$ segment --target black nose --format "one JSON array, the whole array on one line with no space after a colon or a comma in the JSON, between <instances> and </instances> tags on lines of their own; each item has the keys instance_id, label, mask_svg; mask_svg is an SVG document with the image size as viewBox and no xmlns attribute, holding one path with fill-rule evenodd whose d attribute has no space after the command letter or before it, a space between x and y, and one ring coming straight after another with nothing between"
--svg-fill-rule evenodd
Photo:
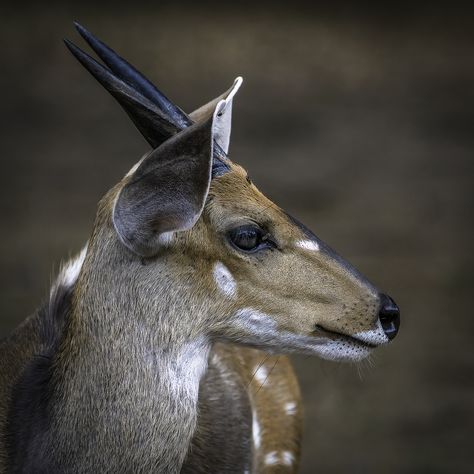
<instances>
[{"instance_id":1,"label":"black nose","mask_svg":"<svg viewBox=\"0 0 474 474\"><path fill-rule=\"evenodd\" d=\"M386 335L390 340L394 338L397 334L399 329L400 323L400 311L397 305L392 298L382 293L380 296L381 303L379 312L379 316L381 323L383 329Z\"/></svg>"}]
</instances>

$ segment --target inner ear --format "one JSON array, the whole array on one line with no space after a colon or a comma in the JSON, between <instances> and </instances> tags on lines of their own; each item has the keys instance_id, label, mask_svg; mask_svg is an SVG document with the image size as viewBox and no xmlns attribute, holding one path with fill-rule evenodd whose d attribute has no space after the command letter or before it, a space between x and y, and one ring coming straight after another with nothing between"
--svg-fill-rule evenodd
<instances>
[{"instance_id":1,"label":"inner ear","mask_svg":"<svg viewBox=\"0 0 474 474\"><path fill-rule=\"evenodd\" d=\"M192 120L198 123L206 120L215 113L217 105L220 104L219 108L219 120L216 124L214 132L214 138L217 144L221 147L225 154L228 154L231 130L232 110L233 99L242 84L243 80L241 77L237 77L234 82L231 88L229 89L223 94L191 113L189 116Z\"/></svg>"},{"instance_id":2,"label":"inner ear","mask_svg":"<svg viewBox=\"0 0 474 474\"><path fill-rule=\"evenodd\" d=\"M193 125L179 133L151 152L143 161L119 193L113 211L113 223L120 239L129 249L141 256L153 256L162 246L170 232L183 231L191 228L199 218L205 203L210 185L213 153L213 128L215 119L219 120L216 113L204 122Z\"/></svg>"}]
</instances>

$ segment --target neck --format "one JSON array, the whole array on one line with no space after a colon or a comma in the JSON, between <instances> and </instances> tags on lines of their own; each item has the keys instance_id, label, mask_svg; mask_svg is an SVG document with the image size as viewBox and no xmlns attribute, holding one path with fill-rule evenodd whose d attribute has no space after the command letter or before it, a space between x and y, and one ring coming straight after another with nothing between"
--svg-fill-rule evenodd
<instances>
[{"instance_id":1,"label":"neck","mask_svg":"<svg viewBox=\"0 0 474 474\"><path fill-rule=\"evenodd\" d=\"M142 318L125 310L98 315L86 305L79 304L70 316L70 322L55 362L54 382L57 396L53 403L55 422L51 440L56 440L57 446L55 456L59 467L70 459L71 450L76 453L78 471L118 472L125 466L133 472L179 472L188 450L196 425L199 382L207 367L209 343L203 336L173 339L173 335L181 332L169 327L170 322L179 321L182 314L153 314L153 320L160 322L161 331L151 324L149 316Z\"/></svg>"}]
</instances>

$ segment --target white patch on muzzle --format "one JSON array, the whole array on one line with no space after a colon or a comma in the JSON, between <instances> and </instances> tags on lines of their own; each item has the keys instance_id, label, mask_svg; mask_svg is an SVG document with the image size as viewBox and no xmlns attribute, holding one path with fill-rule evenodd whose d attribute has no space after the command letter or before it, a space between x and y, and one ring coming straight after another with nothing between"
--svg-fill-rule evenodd
<instances>
[{"instance_id":1,"label":"white patch on muzzle","mask_svg":"<svg viewBox=\"0 0 474 474\"><path fill-rule=\"evenodd\" d=\"M287 352L296 352L315 355L327 360L340 361L359 361L367 357L371 353L371 348L364 345L361 337L361 344L344 337L333 339L326 337L305 335L279 328L275 317L249 307L238 310L234 315L233 320L234 328L238 329L238 342L282 353Z\"/></svg>"},{"instance_id":2,"label":"white patch on muzzle","mask_svg":"<svg viewBox=\"0 0 474 474\"><path fill-rule=\"evenodd\" d=\"M367 357L370 353L370 348L350 342L341 338L342 339L330 340L323 346L318 349L318 355L325 360L338 361L352 361L357 362Z\"/></svg>"},{"instance_id":3,"label":"white patch on muzzle","mask_svg":"<svg viewBox=\"0 0 474 474\"><path fill-rule=\"evenodd\" d=\"M378 345L388 343L389 341L388 337L387 337L384 332L379 319L375 329L359 332L354 334L353 337L362 341L369 344Z\"/></svg>"},{"instance_id":4,"label":"white patch on muzzle","mask_svg":"<svg viewBox=\"0 0 474 474\"><path fill-rule=\"evenodd\" d=\"M320 248L317 242L312 240L299 240L301 241L297 241L295 245L300 248L305 250L317 252L321 249Z\"/></svg>"}]
</instances>

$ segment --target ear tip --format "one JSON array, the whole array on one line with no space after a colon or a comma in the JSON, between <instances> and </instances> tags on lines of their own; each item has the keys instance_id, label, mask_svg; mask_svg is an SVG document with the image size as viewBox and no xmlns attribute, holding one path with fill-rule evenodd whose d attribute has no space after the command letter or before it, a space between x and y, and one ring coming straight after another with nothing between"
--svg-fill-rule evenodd
<instances>
[{"instance_id":1,"label":"ear tip","mask_svg":"<svg viewBox=\"0 0 474 474\"><path fill-rule=\"evenodd\" d=\"M231 91L228 98L233 98L240 88L243 82L243 77L241 76L237 76L235 79L231 88Z\"/></svg>"},{"instance_id":2,"label":"ear tip","mask_svg":"<svg viewBox=\"0 0 474 474\"><path fill-rule=\"evenodd\" d=\"M225 108L228 103L232 103L234 97L240 88L243 82L243 78L239 75L234 81L232 86L229 90L227 96L226 98L225 96L224 102L226 103Z\"/></svg>"},{"instance_id":3,"label":"ear tip","mask_svg":"<svg viewBox=\"0 0 474 474\"><path fill-rule=\"evenodd\" d=\"M235 95L239 90L243 83L243 78L242 76L238 76L234 81L233 85L231 89L230 97L233 98Z\"/></svg>"}]
</instances>

